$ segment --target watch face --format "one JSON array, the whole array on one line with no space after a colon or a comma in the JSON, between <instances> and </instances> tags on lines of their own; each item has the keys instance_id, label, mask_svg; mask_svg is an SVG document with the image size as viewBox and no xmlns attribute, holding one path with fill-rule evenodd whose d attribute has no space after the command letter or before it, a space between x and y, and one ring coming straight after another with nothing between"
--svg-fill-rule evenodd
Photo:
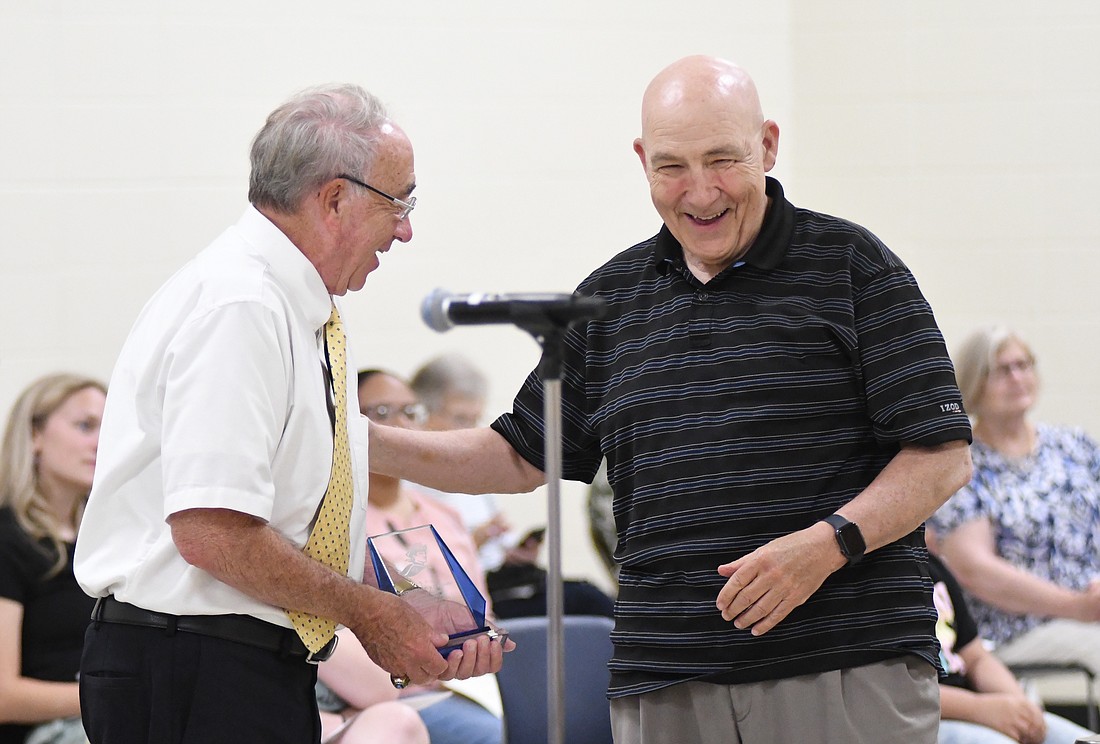
<instances>
[{"instance_id":1,"label":"watch face","mask_svg":"<svg viewBox=\"0 0 1100 744\"><path fill-rule=\"evenodd\" d=\"M866 545L858 526L850 522L845 524L837 530L837 535L839 544L844 555L851 559L853 558L857 559L862 556L866 549Z\"/></svg>"}]
</instances>

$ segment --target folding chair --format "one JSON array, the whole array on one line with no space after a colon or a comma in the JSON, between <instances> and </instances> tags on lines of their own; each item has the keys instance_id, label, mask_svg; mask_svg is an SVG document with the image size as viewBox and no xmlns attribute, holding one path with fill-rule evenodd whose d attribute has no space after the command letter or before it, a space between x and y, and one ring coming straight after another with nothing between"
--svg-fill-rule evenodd
<instances>
[{"instance_id":1,"label":"folding chair","mask_svg":"<svg viewBox=\"0 0 1100 744\"><path fill-rule=\"evenodd\" d=\"M612 654L610 634L614 624L610 617L566 615L563 619L565 711L564 741L570 744L612 744L609 705L606 694L610 678L608 663ZM546 617L509 618L501 623L518 646L515 650L505 655L502 669L497 675L502 701L506 744L546 744L548 737L548 692L547 666L548 622Z\"/></svg>"},{"instance_id":2,"label":"folding chair","mask_svg":"<svg viewBox=\"0 0 1100 744\"><path fill-rule=\"evenodd\" d=\"M1087 728L1097 732L1100 725L1100 709L1098 709L1095 687L1095 675L1092 670L1085 666L1077 663L1055 663L1025 663L1009 665L1010 670L1020 679L1072 674L1082 674L1085 690L1085 703L1087 719Z\"/></svg>"}]
</instances>

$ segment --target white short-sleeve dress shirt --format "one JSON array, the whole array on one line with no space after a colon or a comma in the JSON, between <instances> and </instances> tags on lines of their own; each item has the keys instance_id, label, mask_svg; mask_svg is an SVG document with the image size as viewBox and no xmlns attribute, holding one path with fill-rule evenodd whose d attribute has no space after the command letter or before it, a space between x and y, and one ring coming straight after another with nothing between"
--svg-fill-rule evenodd
<instances>
[{"instance_id":1,"label":"white short-sleeve dress shirt","mask_svg":"<svg viewBox=\"0 0 1100 744\"><path fill-rule=\"evenodd\" d=\"M79 584L92 596L110 595L144 608L178 615L246 614L287 627L291 625L283 610L253 599L187 563L176 549L166 517L193 508L225 508L259 517L297 546L304 546L328 484L334 440L326 388L323 327L330 315L332 301L316 269L274 224L250 206L240 220L164 284L141 312L123 348L110 382L92 491L78 539L74 567ZM355 494L351 528L351 577L360 579L365 556L364 526L367 478L367 422L358 412L354 366L348 361L348 415Z\"/></svg>"}]
</instances>

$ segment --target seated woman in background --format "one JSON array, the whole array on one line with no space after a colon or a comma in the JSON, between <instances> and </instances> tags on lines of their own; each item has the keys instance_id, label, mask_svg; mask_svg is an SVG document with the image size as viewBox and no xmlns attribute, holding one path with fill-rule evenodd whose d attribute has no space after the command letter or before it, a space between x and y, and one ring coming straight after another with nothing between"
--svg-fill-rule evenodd
<instances>
[{"instance_id":1,"label":"seated woman in background","mask_svg":"<svg viewBox=\"0 0 1100 744\"><path fill-rule=\"evenodd\" d=\"M971 608L983 635L995 644L995 652L1005 664L1079 662L1100 674L1100 447L1083 431L1033 422L1028 416L1037 401L1039 382L1033 350L1019 335L1003 327L979 330L964 343L955 357L956 373L966 409L973 419L973 478L929 520L938 535L941 555L971 597Z\"/></svg>"},{"instance_id":2,"label":"seated woman in background","mask_svg":"<svg viewBox=\"0 0 1100 744\"><path fill-rule=\"evenodd\" d=\"M410 687L399 693L403 701L387 705L407 708L391 719L379 716L387 725L400 725L405 733L377 740L394 744L414 744L428 739L410 735L409 716L419 716L433 744L502 744L502 724L500 716L467 695L476 697L498 711L500 703L494 675L487 676L435 685ZM369 479L366 537L432 524L483 595L488 596L485 578L477 558L477 548L456 511L424 494L416 487L387 476L371 473ZM324 708L334 692L338 705L349 705L353 712L365 702L398 698L398 691L392 687L388 673L378 668L353 636L340 643L331 659L318 667L319 706ZM396 426L421 427L427 413L407 384L395 375L379 370L363 370L358 375L358 393L361 412L374 423ZM439 577L450 576L447 564L430 562L437 555L432 552L425 570ZM352 739L350 730L339 744L359 744L369 740ZM364 578L375 575L369 556ZM465 694L452 693L451 689L461 689Z\"/></svg>"},{"instance_id":3,"label":"seated woman in background","mask_svg":"<svg viewBox=\"0 0 1100 744\"><path fill-rule=\"evenodd\" d=\"M1027 695L1011 671L986 648L967 606L963 592L949 570L931 553L929 565L937 614L936 633L941 645L941 663L948 676L940 680L941 720L938 737L938 744L1070 744L1093 733L1064 718L1045 711Z\"/></svg>"},{"instance_id":4,"label":"seated woman in background","mask_svg":"<svg viewBox=\"0 0 1100 744\"><path fill-rule=\"evenodd\" d=\"M77 678L85 631L94 602L80 589L73 574L72 557L77 531L92 482L105 396L105 385L95 380L68 374L54 374L35 381L17 399L10 414L0 449L0 744L67 744L86 741L80 721Z\"/></svg>"}]
</instances>

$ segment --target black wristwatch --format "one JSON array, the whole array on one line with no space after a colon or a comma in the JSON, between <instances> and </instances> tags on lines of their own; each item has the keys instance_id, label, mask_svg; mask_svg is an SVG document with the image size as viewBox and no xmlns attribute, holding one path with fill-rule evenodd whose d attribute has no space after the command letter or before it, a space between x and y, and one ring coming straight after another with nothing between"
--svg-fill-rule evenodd
<instances>
[{"instance_id":1,"label":"black wristwatch","mask_svg":"<svg viewBox=\"0 0 1100 744\"><path fill-rule=\"evenodd\" d=\"M866 548L866 543L858 526L854 523L849 521L839 514L832 514L820 520L829 524L834 528L836 541L842 554L847 558L848 565L852 565L860 561L864 555Z\"/></svg>"}]
</instances>

